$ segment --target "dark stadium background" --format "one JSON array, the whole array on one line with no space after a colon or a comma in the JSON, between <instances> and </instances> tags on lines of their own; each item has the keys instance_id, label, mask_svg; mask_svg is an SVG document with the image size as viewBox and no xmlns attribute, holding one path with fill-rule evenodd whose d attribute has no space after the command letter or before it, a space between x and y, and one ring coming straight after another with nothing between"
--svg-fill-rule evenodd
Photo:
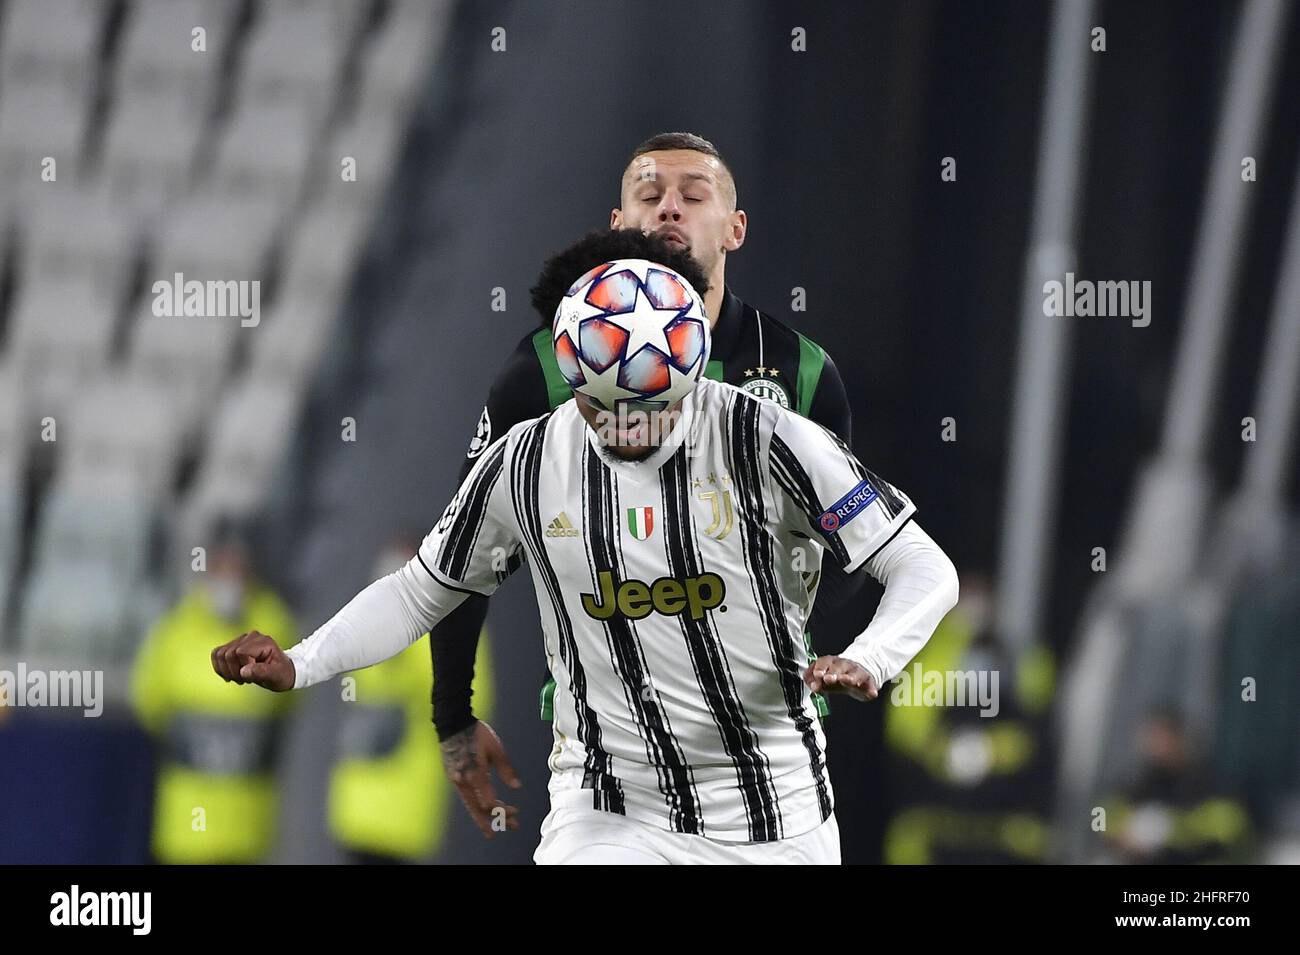
<instances>
[{"instance_id":1,"label":"dark stadium background","mask_svg":"<svg viewBox=\"0 0 1300 955\"><path fill-rule=\"evenodd\" d=\"M694 130L718 144L733 169L751 228L744 248L728 260L728 284L746 299L810 335L834 356L849 392L858 456L917 501L920 521L967 577L997 578L1003 521L1016 519L1018 491L1007 479L1017 349L1046 77L1061 66L1049 57L1052 4L1031 2L778 3L774 2L475 2L456 3L409 111L409 125L326 350L286 449L286 464L255 516L258 566L293 606L305 636L367 582L375 554L395 532L432 526L452 490L491 377L516 340L537 322L526 295L542 260L583 232L606 224L631 147L658 130ZM1065 680L1096 577L1089 551L1102 545L1115 561L1140 468L1159 444L1233 38L1247 4L1232 2L1096 3L1090 22L1107 30L1107 51L1092 56L1074 269L1082 278L1151 280L1154 318L1146 329L1119 318L1075 318L1065 389L1040 638L1057 656ZM138 861L147 851L149 748L119 702L102 721L18 712L0 730L0 861ZM1218 501L1237 483L1244 454L1239 421L1251 413L1300 160L1300 15L1292 9L1276 74L1228 328L1206 459ZM544 662L527 574L501 589L488 619L497 681L496 727L523 777L523 832L485 844L458 806L439 861L527 862L545 809L549 727L536 718L536 682ZM879 861L885 821L899 807L882 740L883 707L837 701L827 729L845 861ZM276 862L339 861L325 828L325 781L341 706L335 693L318 689L299 707L281 772L284 810ZM1297 813L1300 759L1293 748L1289 791L1258 824L1296 859ZM32 468L22 546L30 552L46 477ZM15 309L21 229L15 226L0 317ZM12 597L3 667L22 657L12 628L19 600ZM247 4L243 30L255 32L265 2ZM1292 463L1286 501L1293 526L1299 487ZM342 417L356 417L358 441L339 442ZM956 157L957 182L940 181L940 160ZM807 312L790 312L792 288L806 289ZM1269 731L1299 736L1300 713ZM807 52L791 51L792 28L806 29ZM940 440L943 418L956 418L957 441ZM505 27L506 50L492 50L492 28ZM506 290L506 311L490 307L495 287ZM862 597L864 620L880 588ZM98 56L114 55L110 32Z\"/></svg>"}]
</instances>

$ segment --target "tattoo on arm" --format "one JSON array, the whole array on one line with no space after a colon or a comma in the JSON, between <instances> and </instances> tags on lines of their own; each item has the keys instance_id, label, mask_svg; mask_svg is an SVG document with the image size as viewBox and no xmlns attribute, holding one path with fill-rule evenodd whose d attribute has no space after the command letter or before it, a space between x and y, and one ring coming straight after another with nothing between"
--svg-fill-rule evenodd
<instances>
[{"instance_id":1,"label":"tattoo on arm","mask_svg":"<svg viewBox=\"0 0 1300 955\"><path fill-rule=\"evenodd\" d=\"M478 725L476 721L465 729L451 736L439 744L445 765L454 779L473 771L477 766L476 730Z\"/></svg>"}]
</instances>

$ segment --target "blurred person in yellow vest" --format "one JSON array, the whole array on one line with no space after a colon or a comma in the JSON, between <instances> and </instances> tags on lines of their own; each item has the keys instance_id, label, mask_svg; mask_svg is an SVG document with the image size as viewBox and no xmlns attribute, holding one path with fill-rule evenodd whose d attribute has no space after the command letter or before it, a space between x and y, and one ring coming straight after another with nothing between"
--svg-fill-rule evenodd
<instances>
[{"instance_id":1,"label":"blurred person in yellow vest","mask_svg":"<svg viewBox=\"0 0 1300 955\"><path fill-rule=\"evenodd\" d=\"M263 860L274 845L278 812L278 792L274 774L278 739L289 695L258 693L255 687L225 682L212 671L211 650L233 632L255 629L291 637L298 631L284 602L254 575L246 539L240 528L225 519L220 522L205 566L196 567L198 583L157 623L138 651L130 681L131 708L159 745L159 764L152 836L152 854L159 863L251 863Z\"/></svg>"},{"instance_id":2,"label":"blurred person in yellow vest","mask_svg":"<svg viewBox=\"0 0 1300 955\"><path fill-rule=\"evenodd\" d=\"M417 862L435 853L441 845L450 811L455 806L454 790L444 774L437 736L431 720L432 676L428 633L403 652L374 666L346 674L342 679L344 710L338 742L338 756L331 775L328 808L330 831L338 844L354 864ZM372 575L377 579L403 567L417 552L420 538L399 537L389 543L378 558ZM473 689L475 712L489 713L492 705L486 632L478 642Z\"/></svg>"},{"instance_id":3,"label":"blurred person in yellow vest","mask_svg":"<svg viewBox=\"0 0 1300 955\"><path fill-rule=\"evenodd\" d=\"M1111 861L1127 864L1154 864L1173 865L1238 863L1251 862L1255 829L1245 803L1214 777L1205 763L1198 756L1177 707L1167 703L1150 710L1138 726L1137 741L1141 762L1134 780L1120 792L1103 801L1108 817L1104 835Z\"/></svg>"},{"instance_id":4,"label":"blurred person in yellow vest","mask_svg":"<svg viewBox=\"0 0 1300 955\"><path fill-rule=\"evenodd\" d=\"M1014 657L999 644L992 630L992 584L984 575L968 574L957 606L946 616L922 651L881 696L886 702L885 737L889 761L889 782L897 809L885 832L884 859L890 864L1035 863L1045 861L1049 846L1048 804L1051 780L1048 756L1046 717L1055 687L1054 661L1049 650L1039 644Z\"/></svg>"}]
</instances>

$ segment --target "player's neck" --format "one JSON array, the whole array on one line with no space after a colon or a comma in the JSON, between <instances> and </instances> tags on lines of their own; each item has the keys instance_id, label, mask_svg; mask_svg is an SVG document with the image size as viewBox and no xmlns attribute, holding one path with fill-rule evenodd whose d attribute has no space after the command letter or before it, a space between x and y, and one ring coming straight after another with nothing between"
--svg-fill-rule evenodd
<instances>
[{"instance_id":1,"label":"player's neck","mask_svg":"<svg viewBox=\"0 0 1300 955\"><path fill-rule=\"evenodd\" d=\"M715 328L721 311L726 290L725 283L725 269L723 264L720 260L718 265L709 276L710 288L704 297L705 310L709 320L711 329Z\"/></svg>"}]
</instances>

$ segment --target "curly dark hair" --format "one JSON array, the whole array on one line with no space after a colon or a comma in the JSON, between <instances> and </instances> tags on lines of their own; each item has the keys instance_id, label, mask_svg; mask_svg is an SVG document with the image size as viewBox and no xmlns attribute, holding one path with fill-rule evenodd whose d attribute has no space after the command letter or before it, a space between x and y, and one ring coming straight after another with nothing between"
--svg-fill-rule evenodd
<instances>
[{"instance_id":1,"label":"curly dark hair","mask_svg":"<svg viewBox=\"0 0 1300 955\"><path fill-rule=\"evenodd\" d=\"M543 327L550 327L560 302L573 283L589 271L604 263L618 259L643 259L667 266L683 277L702 298L710 287L699 264L685 251L676 248L658 236L644 234L638 229L594 230L560 252L546 260L536 283L530 290L531 300L540 317Z\"/></svg>"}]
</instances>

